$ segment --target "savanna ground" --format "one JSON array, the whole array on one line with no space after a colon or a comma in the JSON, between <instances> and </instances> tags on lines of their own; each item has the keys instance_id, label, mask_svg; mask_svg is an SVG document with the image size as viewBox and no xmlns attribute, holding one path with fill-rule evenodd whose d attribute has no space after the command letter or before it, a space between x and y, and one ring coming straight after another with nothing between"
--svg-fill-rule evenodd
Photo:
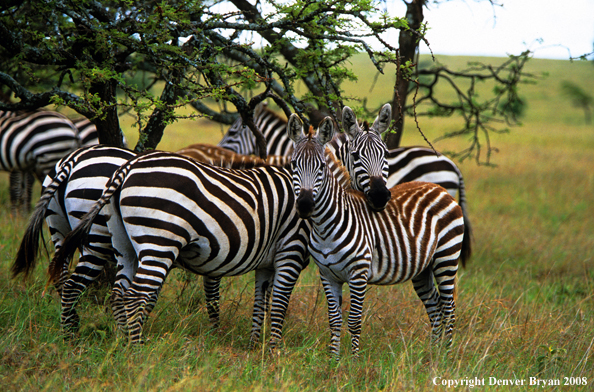
<instances>
[{"instance_id":1,"label":"savanna ground","mask_svg":"<svg viewBox=\"0 0 594 392\"><path fill-rule=\"evenodd\" d=\"M274 391L447 390L442 381L467 383L457 390L470 390L469 382L485 381L475 389L534 390L530 378L560 382L562 386L547 386L545 390L590 390L594 384L594 127L584 125L584 114L561 95L560 81L571 80L590 92L594 90L594 67L587 63L562 61L532 60L527 70L550 75L535 85L522 86L521 94L528 104L522 126L512 128L510 133L494 136L492 142L500 151L491 158L498 167L480 167L470 160L459 164L464 175L474 235L474 258L459 274L456 333L452 353L448 356L430 348L428 318L410 283L389 287L372 287L366 297L360 359L349 356L350 336L343 327L342 360L336 364L327 354L329 335L324 296L313 264L302 274L292 297L284 330L283 350L271 356L264 345L253 351L247 348L251 319L253 275L223 280L221 331L210 331L200 279L176 270L169 277L156 308L146 324L147 345L131 348L116 331L105 301L107 292L94 290L80 302L81 329L75 338L64 340L59 327L59 299L46 284L47 256L42 257L31 280L10 279L9 269L28 219L10 217L6 174L0 187L0 359L0 390L110 390L133 391L158 390L251 390ZM221 128L203 121L172 124L159 148L174 150L195 142L218 142ZM459 119L420 119L420 126L430 140L459 126ZM391 99L391 81L378 81L369 95L374 105ZM403 145L424 144L409 118ZM440 141L435 147L441 151L460 149L467 140ZM367 91L374 76L372 72L356 84L357 91ZM463 66L469 58L438 57L439 61ZM523 381L524 386L494 387L490 382ZM134 130L126 128L131 145L135 142Z\"/></svg>"}]
</instances>

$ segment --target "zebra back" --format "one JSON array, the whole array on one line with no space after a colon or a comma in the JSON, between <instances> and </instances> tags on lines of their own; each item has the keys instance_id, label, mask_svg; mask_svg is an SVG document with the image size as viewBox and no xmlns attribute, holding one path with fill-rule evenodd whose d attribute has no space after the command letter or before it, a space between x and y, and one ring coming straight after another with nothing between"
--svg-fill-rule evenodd
<instances>
[{"instance_id":1,"label":"zebra back","mask_svg":"<svg viewBox=\"0 0 594 392\"><path fill-rule=\"evenodd\" d=\"M236 153L223 147L206 144L194 144L177 151L178 154L187 156L197 161L206 163L221 167L235 169L247 169L263 165L284 166L288 164L290 159L285 156L269 155L266 160L253 156L245 155Z\"/></svg>"},{"instance_id":2,"label":"zebra back","mask_svg":"<svg viewBox=\"0 0 594 392\"><path fill-rule=\"evenodd\" d=\"M20 113L0 111L0 164L2 169L8 171L16 170L25 171L34 171L40 181L58 161L71 151L80 146L75 125L65 116L56 112L39 110L31 112Z\"/></svg>"},{"instance_id":3,"label":"zebra back","mask_svg":"<svg viewBox=\"0 0 594 392\"><path fill-rule=\"evenodd\" d=\"M78 132L78 136L80 140L81 147L90 146L99 144L99 137L98 132L95 125L90 120L85 117L80 117L82 118L71 119L76 128Z\"/></svg>"},{"instance_id":4,"label":"zebra back","mask_svg":"<svg viewBox=\"0 0 594 392\"><path fill-rule=\"evenodd\" d=\"M285 131L288 122L269 108L267 104L264 102L257 106L254 112L254 123L262 133L266 140L267 144L267 155L290 156L292 151L292 144ZM218 146L222 147L243 155L259 155L257 149L255 137L249 128L243 124L241 117L235 121L219 143Z\"/></svg>"}]
</instances>

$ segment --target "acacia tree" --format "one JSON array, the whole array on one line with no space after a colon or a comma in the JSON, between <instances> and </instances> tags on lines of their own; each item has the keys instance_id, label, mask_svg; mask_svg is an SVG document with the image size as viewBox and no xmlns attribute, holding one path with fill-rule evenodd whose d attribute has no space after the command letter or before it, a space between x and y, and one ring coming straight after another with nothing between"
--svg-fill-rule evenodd
<instances>
[{"instance_id":1,"label":"acacia tree","mask_svg":"<svg viewBox=\"0 0 594 392\"><path fill-rule=\"evenodd\" d=\"M492 106L481 104L470 93L458 106L444 105L433 95L433 84L421 85L417 76L428 71L415 69L418 44L424 37L423 11L426 1L413 0L407 4L409 11L403 19L378 10L376 2L367 0L337 1L298 0L287 2L232 0L217 2L203 0L149 1L44 0L6 1L0 8L0 83L14 95L17 101L0 103L0 110L35 109L52 103L69 107L96 122L102 144L121 144L119 114L129 111L136 116L139 133L136 151L155 148L161 139L166 125L177 119L176 108L191 104L196 110L196 116L205 116L229 125L239 114L255 135L263 156L265 140L252 122L253 108L268 96L274 99L286 113L334 115L350 99L359 98L345 96L341 88L343 81L356 79L356 73L347 66L350 57L363 51L377 72L383 72L387 64L395 64L397 74L394 99L395 135L388 138L389 147L399 145L404 115L412 113L416 103L425 99L433 102L433 113L446 114L458 112L467 117L482 118L475 124L485 124L506 112L499 111L483 116ZM500 86L495 98L515 92L520 79L523 62L529 56L525 53L521 59L505 70L509 75L502 79L496 71L491 75ZM392 29L400 30L399 49L383 38ZM408 104L405 98L414 91L422 91L425 95ZM434 70L435 82L448 78L448 70ZM306 88L306 93L297 94L295 86L299 80ZM149 85L139 84L140 74L148 75ZM231 103L236 110L227 110L226 102ZM478 150L472 145L468 154ZM217 107L212 102L224 103Z\"/></svg>"}]
</instances>

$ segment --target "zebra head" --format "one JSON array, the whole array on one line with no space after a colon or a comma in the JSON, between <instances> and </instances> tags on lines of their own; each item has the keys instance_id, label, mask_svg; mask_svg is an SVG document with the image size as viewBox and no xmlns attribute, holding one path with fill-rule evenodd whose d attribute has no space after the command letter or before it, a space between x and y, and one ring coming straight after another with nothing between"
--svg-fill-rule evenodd
<instances>
[{"instance_id":1,"label":"zebra head","mask_svg":"<svg viewBox=\"0 0 594 392\"><path fill-rule=\"evenodd\" d=\"M354 188L365 193L368 204L375 210L384 210L391 197L391 193L386 185L389 171L387 156L388 149L380 135L388 129L391 119L391 104L385 104L371 127L365 122L361 128L354 113L347 105L343 108L342 121L345 132L348 136L348 149L349 153L345 154L345 165L351 174Z\"/></svg>"},{"instance_id":2,"label":"zebra head","mask_svg":"<svg viewBox=\"0 0 594 392\"><path fill-rule=\"evenodd\" d=\"M294 142L294 151L291 162L293 186L296 197L297 195L296 205L299 216L304 219L311 217L313 213L316 199L321 185L326 164L324 149L324 144L332 139L334 132L334 124L331 117L326 117L319 126L318 130L314 132L312 127L307 135L303 132L303 124L297 114L292 114L287 125L287 131L291 140Z\"/></svg>"}]
</instances>

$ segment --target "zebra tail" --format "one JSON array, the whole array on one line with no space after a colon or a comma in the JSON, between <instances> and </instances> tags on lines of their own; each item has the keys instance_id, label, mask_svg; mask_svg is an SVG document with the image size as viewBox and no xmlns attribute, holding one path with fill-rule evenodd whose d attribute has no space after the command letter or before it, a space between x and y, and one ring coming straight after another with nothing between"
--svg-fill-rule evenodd
<instances>
[{"instance_id":1,"label":"zebra tail","mask_svg":"<svg viewBox=\"0 0 594 392\"><path fill-rule=\"evenodd\" d=\"M27 277L35 267L39 250L39 239L43 237L42 227L49 204L62 183L69 178L72 168L71 162L67 159L59 168L51 183L44 189L39 201L36 205L29 222L11 268L12 277L14 278L22 273Z\"/></svg>"},{"instance_id":2,"label":"zebra tail","mask_svg":"<svg viewBox=\"0 0 594 392\"><path fill-rule=\"evenodd\" d=\"M463 214L464 226L464 235L463 239L460 259L462 267L466 268L466 263L470 258L472 254L472 243L473 237L471 224L468 215L466 199L464 181L461 173L458 169L459 183L459 204L461 208Z\"/></svg>"},{"instance_id":3,"label":"zebra tail","mask_svg":"<svg viewBox=\"0 0 594 392\"><path fill-rule=\"evenodd\" d=\"M87 243L88 235L96 217L102 209L110 200L113 195L120 187L125 179L131 165L131 162L138 158L135 157L122 165L113 175L107 184L101 197L86 214L82 216L77 226L65 237L61 247L55 254L49 266L49 279L50 283L54 283L59 280L61 271L77 250Z\"/></svg>"}]
</instances>

